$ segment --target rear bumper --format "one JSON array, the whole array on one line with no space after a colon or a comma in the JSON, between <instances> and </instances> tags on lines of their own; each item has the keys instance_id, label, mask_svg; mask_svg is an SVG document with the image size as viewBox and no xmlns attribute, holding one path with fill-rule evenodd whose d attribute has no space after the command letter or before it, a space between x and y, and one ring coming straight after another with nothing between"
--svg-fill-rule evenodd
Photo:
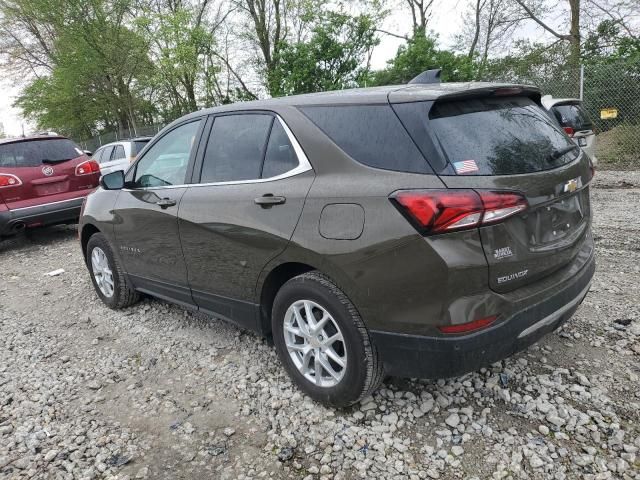
<instances>
[{"instance_id":1,"label":"rear bumper","mask_svg":"<svg viewBox=\"0 0 640 480\"><path fill-rule=\"evenodd\" d=\"M63 223L72 222L78 219L85 196L33 206L0 212L0 236L10 235L18 231L25 226L43 226Z\"/></svg>"},{"instance_id":2,"label":"rear bumper","mask_svg":"<svg viewBox=\"0 0 640 480\"><path fill-rule=\"evenodd\" d=\"M432 337L376 331L371 331L372 339L382 357L387 375L414 378L443 378L462 375L503 359L531 345L566 322L574 313L588 292L595 269L595 260L592 255L580 271L571 280L559 285L553 295L523 308L508 319L490 328L470 334L452 337Z\"/></svg>"}]
</instances>

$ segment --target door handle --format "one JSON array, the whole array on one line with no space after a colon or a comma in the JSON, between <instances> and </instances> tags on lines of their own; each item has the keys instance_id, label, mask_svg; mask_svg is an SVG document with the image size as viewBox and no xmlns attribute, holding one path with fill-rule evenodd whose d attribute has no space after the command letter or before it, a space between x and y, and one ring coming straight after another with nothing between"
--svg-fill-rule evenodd
<instances>
[{"instance_id":1,"label":"door handle","mask_svg":"<svg viewBox=\"0 0 640 480\"><path fill-rule=\"evenodd\" d=\"M254 202L264 208L269 208L275 205L285 204L286 197L282 196L275 196L272 194L266 194L261 197L255 198Z\"/></svg>"},{"instance_id":2,"label":"door handle","mask_svg":"<svg viewBox=\"0 0 640 480\"><path fill-rule=\"evenodd\" d=\"M169 198L164 198L160 200L155 203L163 209L174 206L178 203L174 200Z\"/></svg>"}]
</instances>

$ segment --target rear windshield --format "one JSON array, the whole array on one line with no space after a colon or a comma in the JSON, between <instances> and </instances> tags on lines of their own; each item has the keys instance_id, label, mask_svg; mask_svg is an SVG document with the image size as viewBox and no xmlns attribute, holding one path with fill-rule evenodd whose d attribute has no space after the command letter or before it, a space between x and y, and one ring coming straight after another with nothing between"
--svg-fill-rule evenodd
<instances>
[{"instance_id":1,"label":"rear windshield","mask_svg":"<svg viewBox=\"0 0 640 480\"><path fill-rule=\"evenodd\" d=\"M138 140L140 141L136 141L132 142L132 156L136 156L147 144L150 140Z\"/></svg>"},{"instance_id":2,"label":"rear windshield","mask_svg":"<svg viewBox=\"0 0 640 480\"><path fill-rule=\"evenodd\" d=\"M346 153L355 160L361 163L372 167L389 170L418 173L428 173L432 172L426 161L402 125L389 105L352 105L348 106L322 106L300 107L301 111L327 135Z\"/></svg>"},{"instance_id":3,"label":"rear windshield","mask_svg":"<svg viewBox=\"0 0 640 480\"><path fill-rule=\"evenodd\" d=\"M83 154L74 143L67 139L38 139L5 144L0 145L0 167L8 168L27 167L35 167L45 163L55 163L76 158Z\"/></svg>"},{"instance_id":4,"label":"rear windshield","mask_svg":"<svg viewBox=\"0 0 640 480\"><path fill-rule=\"evenodd\" d=\"M592 130L593 125L591 120L583 106L579 104L566 104L562 105L557 105L552 108L553 112L561 126L566 127L570 127L577 131L582 130Z\"/></svg>"},{"instance_id":5,"label":"rear windshield","mask_svg":"<svg viewBox=\"0 0 640 480\"><path fill-rule=\"evenodd\" d=\"M503 98L487 98L435 103L429 114L429 126L446 157L458 175L501 175L530 173L554 168L572 161L579 155L579 149L543 109L530 99L523 97L507 97Z\"/></svg>"}]
</instances>

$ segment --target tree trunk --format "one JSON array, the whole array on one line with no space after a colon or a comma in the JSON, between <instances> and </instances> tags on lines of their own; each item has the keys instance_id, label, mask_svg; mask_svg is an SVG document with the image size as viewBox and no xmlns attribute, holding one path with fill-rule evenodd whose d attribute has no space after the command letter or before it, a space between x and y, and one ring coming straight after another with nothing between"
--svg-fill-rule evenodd
<instances>
[{"instance_id":1,"label":"tree trunk","mask_svg":"<svg viewBox=\"0 0 640 480\"><path fill-rule=\"evenodd\" d=\"M570 61L573 67L579 67L581 60L581 45L580 22L580 0L569 0L571 12L570 39Z\"/></svg>"},{"instance_id":2,"label":"tree trunk","mask_svg":"<svg viewBox=\"0 0 640 480\"><path fill-rule=\"evenodd\" d=\"M469 50L468 57L470 59L472 59L476 49L479 38L480 32L480 26L481 0L476 0L475 21L475 31L473 40Z\"/></svg>"}]
</instances>

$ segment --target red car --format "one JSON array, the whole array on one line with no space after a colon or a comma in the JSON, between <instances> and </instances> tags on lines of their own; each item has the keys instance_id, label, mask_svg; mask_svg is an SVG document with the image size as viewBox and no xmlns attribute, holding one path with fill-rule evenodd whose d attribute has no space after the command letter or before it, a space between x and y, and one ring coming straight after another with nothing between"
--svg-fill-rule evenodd
<instances>
[{"instance_id":1,"label":"red car","mask_svg":"<svg viewBox=\"0 0 640 480\"><path fill-rule=\"evenodd\" d=\"M13 235L27 228L58 224L75 223L78 219L84 198L99 185L100 171L98 163L89 159L77 145L67 138L56 136L35 136L0 140L0 238Z\"/></svg>"}]
</instances>

